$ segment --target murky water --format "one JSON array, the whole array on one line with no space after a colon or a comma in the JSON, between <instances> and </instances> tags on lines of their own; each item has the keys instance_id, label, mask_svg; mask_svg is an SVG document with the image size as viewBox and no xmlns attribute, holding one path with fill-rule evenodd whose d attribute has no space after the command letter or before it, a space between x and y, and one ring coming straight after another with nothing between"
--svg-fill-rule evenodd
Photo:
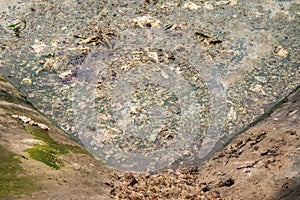
<instances>
[{"instance_id":1,"label":"murky water","mask_svg":"<svg viewBox=\"0 0 300 200\"><path fill-rule=\"evenodd\" d=\"M66 0L41 2L37 1L20 3L1 14L1 56L0 71L22 90L36 107L57 122L60 127L77 138L97 157L104 160L110 165L122 170L143 171L160 169L172 163L183 164L199 164L224 143L224 138L229 138L253 122L300 84L299 50L299 19L300 5L295 1L253 1L249 2L237 1L216 1L194 2L197 6L178 1L168 2L164 1L140 2L109 1L107 2Z\"/></svg>"}]
</instances>

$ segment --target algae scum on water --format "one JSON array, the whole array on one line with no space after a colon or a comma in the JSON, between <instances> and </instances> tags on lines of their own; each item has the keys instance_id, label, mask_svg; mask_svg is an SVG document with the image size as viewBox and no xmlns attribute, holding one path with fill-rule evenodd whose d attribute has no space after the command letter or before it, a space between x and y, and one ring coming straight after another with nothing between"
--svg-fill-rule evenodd
<instances>
[{"instance_id":1,"label":"algae scum on water","mask_svg":"<svg viewBox=\"0 0 300 200\"><path fill-rule=\"evenodd\" d=\"M300 6L296 1L279 1L273 0L263 1L197 1L193 2L177 1L170 2L164 1L85 1L65 0L24 3L10 8L10 13L1 13L1 47L3 51L0 71L21 89L32 103L41 111L53 119L67 132L78 139L96 156L114 167L124 170L143 171L158 169L179 160L179 164L198 164L215 150L215 145L225 137L229 138L250 124L300 84L299 48ZM49 164L55 166L60 162L44 152L52 148L37 146L36 150L31 150L31 155L52 160Z\"/></svg>"}]
</instances>

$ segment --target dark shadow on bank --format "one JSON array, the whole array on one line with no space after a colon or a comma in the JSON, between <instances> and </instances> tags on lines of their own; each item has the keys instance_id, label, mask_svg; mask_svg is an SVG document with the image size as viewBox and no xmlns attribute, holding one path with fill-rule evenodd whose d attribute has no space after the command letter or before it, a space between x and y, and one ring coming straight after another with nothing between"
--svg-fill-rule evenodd
<instances>
[{"instance_id":1,"label":"dark shadow on bank","mask_svg":"<svg viewBox=\"0 0 300 200\"><path fill-rule=\"evenodd\" d=\"M300 177L292 179L287 179L282 185L282 190L279 192L274 196L274 200L300 200Z\"/></svg>"}]
</instances>

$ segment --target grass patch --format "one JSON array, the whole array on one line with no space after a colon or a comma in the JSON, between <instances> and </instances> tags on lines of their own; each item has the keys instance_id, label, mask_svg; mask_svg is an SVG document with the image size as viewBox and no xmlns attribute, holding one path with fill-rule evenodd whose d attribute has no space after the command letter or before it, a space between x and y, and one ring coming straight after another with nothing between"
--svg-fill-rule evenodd
<instances>
[{"instance_id":1,"label":"grass patch","mask_svg":"<svg viewBox=\"0 0 300 200\"><path fill-rule=\"evenodd\" d=\"M0 198L5 198L29 194L39 189L39 186L36 185L36 181L34 177L30 177L25 174L25 172L21 166L21 161L17 158L17 154L15 154L11 152L6 150L4 147L0 146Z\"/></svg>"},{"instance_id":2,"label":"grass patch","mask_svg":"<svg viewBox=\"0 0 300 200\"><path fill-rule=\"evenodd\" d=\"M56 141L50 137L47 130L44 130L37 126L33 126L24 122L23 127L25 131L33 135L37 139L42 141L46 144L42 145L40 144L36 144L31 148L24 150L29 153L30 157L43 163L54 169L60 169L63 165L63 161L59 157L60 155L64 155L70 152L85 154L89 154L90 153L86 150L77 146L73 145L62 144ZM13 110L8 108L3 108L7 113L11 114L20 115L24 115L24 110L18 110L17 108ZM49 126L49 124L43 120L41 120L26 110L26 116L37 122L45 124Z\"/></svg>"},{"instance_id":3,"label":"grass patch","mask_svg":"<svg viewBox=\"0 0 300 200\"><path fill-rule=\"evenodd\" d=\"M34 145L34 147L26 150L26 152L28 152L31 158L32 158L39 161L44 163L50 167L51 167L54 169L60 169L61 166L63 166L63 162L58 158L59 152L56 151L48 146L44 145Z\"/></svg>"},{"instance_id":4,"label":"grass patch","mask_svg":"<svg viewBox=\"0 0 300 200\"><path fill-rule=\"evenodd\" d=\"M35 139L41 140L41 141L45 142L45 145L37 144L25 151L29 153L30 157L43 163L54 169L59 169L63 166L63 162L62 161L59 157L60 155L64 155L70 152L72 152L85 154L89 153L84 149L77 146L73 145L62 144L54 140L49 136L48 131L42 129L36 126L32 126L28 124L25 124L25 127L26 131L33 135L34 135Z\"/></svg>"}]
</instances>

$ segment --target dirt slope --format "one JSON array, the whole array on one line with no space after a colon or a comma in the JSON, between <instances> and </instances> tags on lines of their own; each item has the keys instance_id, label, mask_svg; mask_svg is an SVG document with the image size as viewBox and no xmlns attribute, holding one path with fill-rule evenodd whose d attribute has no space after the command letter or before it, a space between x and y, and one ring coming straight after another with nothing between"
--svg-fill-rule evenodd
<instances>
[{"instance_id":1,"label":"dirt slope","mask_svg":"<svg viewBox=\"0 0 300 200\"><path fill-rule=\"evenodd\" d=\"M217 153L200 168L195 166L162 173L151 176L148 174L134 174L130 173L117 175L115 186L112 192L119 199L149 199L153 200L160 199L265 199L288 199L293 200L300 199L300 145L299 134L300 126L299 122L300 118L300 90L287 98L287 101L268 117L236 138L221 151Z\"/></svg>"}]
</instances>

